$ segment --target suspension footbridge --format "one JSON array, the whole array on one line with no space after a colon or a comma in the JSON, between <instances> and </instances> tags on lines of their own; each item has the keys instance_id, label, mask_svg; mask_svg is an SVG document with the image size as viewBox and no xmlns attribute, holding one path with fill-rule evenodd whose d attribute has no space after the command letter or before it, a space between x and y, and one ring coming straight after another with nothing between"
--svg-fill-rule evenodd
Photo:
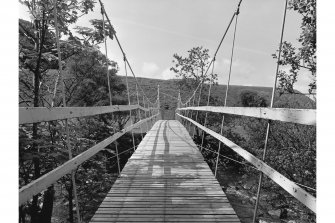
<instances>
[{"instance_id":1,"label":"suspension footbridge","mask_svg":"<svg viewBox=\"0 0 335 223\"><path fill-rule=\"evenodd\" d=\"M107 78L109 89L110 102L108 106L87 107L67 107L64 99L63 107L20 107L19 125L61 120L65 120L66 137L69 137L67 121L76 118L82 118L105 114L113 114L117 112L129 112L130 123L121 130L113 130L113 134L75 157L71 153L71 144L67 144L69 151L69 160L51 171L39 177L23 187L19 191L19 206L29 201L35 196L45 190L66 174L71 174L78 222L80 222L80 208L77 201L75 176L74 172L79 166L109 145L115 142L115 158L118 163L118 178L90 221L93 222L241 222L216 178L218 162L220 158L221 143L230 148L258 171L260 175L254 218L255 223L263 175L266 176L312 211L316 213L316 198L299 185L274 169L265 162L266 146L265 142L264 157L260 159L222 135L225 114L250 117L268 120L266 139L267 140L271 121L276 121L316 126L315 110L309 109L295 109L273 108L273 102L276 82L272 93L271 106L267 108L228 107L226 103L229 86L237 20L239 13L240 1L209 65L206 74L211 67L213 74L216 55L235 17L235 28L229 75L224 106L209 106L212 82L210 80L207 102L205 106L199 105L205 83L201 82L187 99L183 103L179 92L178 98L170 96L176 100L175 120L162 120L160 91L158 86L157 98L153 103L148 97L139 83L115 33L114 36L124 57L128 101L129 105L113 105L110 89L110 83L107 66ZM201 153L203 146L205 133L218 140L219 146L218 151L211 151L217 156L214 174L209 167ZM133 148L128 149L134 151L124 168L120 168L117 140L127 133L132 133ZM216 132L208 128L207 113L216 113L222 115L221 132ZM131 104L127 75L128 68L136 80L136 104ZM146 135L136 147L133 130L138 128L147 130ZM189 133L196 129L201 133L202 139L200 150ZM204 124L200 124L198 118L198 112L206 112ZM100 0L102 16L112 25ZM59 44L59 38L57 42L59 54L60 73L62 72L61 58ZM285 10L282 31L283 36L287 4ZM139 99L142 93L143 100ZM277 66L276 77L278 72Z\"/></svg>"}]
</instances>

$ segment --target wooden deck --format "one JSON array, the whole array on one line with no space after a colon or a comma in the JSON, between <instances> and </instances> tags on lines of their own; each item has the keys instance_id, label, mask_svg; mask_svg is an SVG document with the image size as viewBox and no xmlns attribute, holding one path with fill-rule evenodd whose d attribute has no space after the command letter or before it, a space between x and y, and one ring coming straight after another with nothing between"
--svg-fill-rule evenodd
<instances>
[{"instance_id":1,"label":"wooden deck","mask_svg":"<svg viewBox=\"0 0 335 223\"><path fill-rule=\"evenodd\" d=\"M215 177L186 130L179 121L172 120L166 121L162 120L156 122L152 128L145 137L122 171L121 176L115 183L98 209L91 221L95 223L100 222L240 222L235 212L231 206Z\"/></svg>"}]
</instances>

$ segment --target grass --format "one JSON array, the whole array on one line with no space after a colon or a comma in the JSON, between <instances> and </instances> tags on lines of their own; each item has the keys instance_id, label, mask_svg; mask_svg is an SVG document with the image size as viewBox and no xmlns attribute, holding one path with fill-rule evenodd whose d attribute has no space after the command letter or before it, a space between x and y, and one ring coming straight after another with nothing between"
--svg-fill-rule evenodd
<instances>
[{"instance_id":1,"label":"grass","mask_svg":"<svg viewBox=\"0 0 335 223\"><path fill-rule=\"evenodd\" d=\"M149 99L153 102L156 100L157 94L157 86L160 85L160 101L162 105L166 104L173 108L177 107L177 101L179 89L178 80L174 79L166 80L146 78L141 78L137 78L139 84ZM229 88L227 100L227 106L242 106L240 99L241 92L246 90L258 92L257 93L266 99L268 105L270 104L272 89L271 87L242 86L238 85L230 85ZM299 108L315 108L316 106L314 101L297 91L296 94L282 94L284 95L275 94L275 100L274 107ZM227 85L216 85L212 87L211 95L218 100L218 105L223 105ZM129 88L132 95L131 100L133 104L137 102L136 95L136 83L134 77L128 77ZM182 102L184 102L193 94L194 88L189 90L180 90ZM201 105L206 105L206 100L208 93L208 86L206 86L207 89L202 96ZM125 84L126 82L126 77L120 76L121 81ZM143 93L140 91L140 100L142 100ZM199 97L196 94L196 103ZM171 95L174 99L164 94Z\"/></svg>"}]
</instances>

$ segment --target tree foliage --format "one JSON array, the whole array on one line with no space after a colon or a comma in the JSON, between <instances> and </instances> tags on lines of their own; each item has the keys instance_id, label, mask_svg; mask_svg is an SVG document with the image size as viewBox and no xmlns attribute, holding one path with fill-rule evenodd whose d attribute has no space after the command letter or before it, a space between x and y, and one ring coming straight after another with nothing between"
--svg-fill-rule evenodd
<instances>
[{"instance_id":1,"label":"tree foliage","mask_svg":"<svg viewBox=\"0 0 335 223\"><path fill-rule=\"evenodd\" d=\"M19 60L21 69L27 69L37 76L40 80L40 75L49 69L57 69L57 54L54 28L55 30L54 6L54 2L45 0L38 1L32 0L25 0L20 2L28 7L30 13L32 22L31 23L26 21L20 20L19 23L20 45ZM76 0L62 1L64 0L58 0L56 4L57 8L57 27L59 28L60 34L68 35L73 37L72 32L69 30L69 26L77 21L80 16L79 14L86 14L91 10L93 10L94 5L94 1L90 0L86 0L79 2ZM71 41L62 42L62 60L73 54L67 55L74 50L75 46L68 47L72 45Z\"/></svg>"},{"instance_id":2,"label":"tree foliage","mask_svg":"<svg viewBox=\"0 0 335 223\"><path fill-rule=\"evenodd\" d=\"M76 23L80 17L93 9L95 2L91 0L78 1L74 0L57 0L56 4L57 10L57 26L59 30L61 56L65 86L66 104L72 106L109 105L106 71L108 65L113 95L121 94L125 87L116 76L118 70L116 62L111 61L105 62L106 58L101 53L96 45L103 41L102 20L90 20L93 28L81 27L76 28L76 35L69 29L70 25ZM56 90L55 101L55 106L62 106L60 87L54 84L58 74L57 69L59 69L56 41L54 10L54 1L40 0L42 1L29 0L20 2L28 7L31 17L31 22L19 19L19 77L20 105L37 107L41 106L50 107L54 97L54 90ZM19 145L19 182L21 187L45 174L68 160L68 152L64 129L64 123L60 121L20 126ZM72 152L75 156L80 148L87 148L104 137L114 134L112 130L125 123L116 123L109 115L102 115L91 119L92 124L88 130L86 126L86 121L80 120L73 120L69 121L70 135L70 143ZM33 197L33 199L20 207L20 222L51 222L55 191L54 184L45 191ZM68 191L70 222L73 222L73 210L71 178L65 176L57 183L64 184ZM105 24L106 32L111 39L115 31L111 26ZM127 103L124 98L118 96L118 104ZM119 119L127 122L130 117Z\"/></svg>"},{"instance_id":3,"label":"tree foliage","mask_svg":"<svg viewBox=\"0 0 335 223\"><path fill-rule=\"evenodd\" d=\"M257 92L253 91L245 90L240 93L240 100L243 107L267 107L267 103L266 99L258 94Z\"/></svg>"},{"instance_id":4,"label":"tree foliage","mask_svg":"<svg viewBox=\"0 0 335 223\"><path fill-rule=\"evenodd\" d=\"M278 121L271 121L265 162L270 166L294 182L313 188L316 187L316 127ZM222 135L243 148L260 159L262 158L268 121L263 119L225 114ZM308 215L313 220L313 213L306 208L291 196L287 196L287 192L269 178L265 177L262 186L262 194L266 196L264 208L271 208L280 206L284 209L286 207L295 212L297 216ZM228 157L247 164L245 165L231 161L223 157L219 161L220 166L230 172L232 170L238 170L239 174L255 181L255 186L249 190L250 196L254 196L257 192L257 181L259 172L251 169L246 161L238 155L230 148L221 144L221 154ZM242 90L239 95L240 101L238 106L249 107L260 107L267 106L268 102L267 97L260 91ZM273 107L280 108L300 108L308 106L313 107L313 104L306 104L300 101L309 100L305 95L291 95L287 94L277 98ZM214 151L218 151L218 140L205 134L204 143L204 148ZM207 127L216 132L220 132L221 128L221 117L208 119ZM215 169L216 154L204 149L202 153L213 170ZM194 141L201 145L202 137L195 135ZM243 186L247 181L242 180L235 184ZM304 188L309 193L315 196L315 191Z\"/></svg>"},{"instance_id":5,"label":"tree foliage","mask_svg":"<svg viewBox=\"0 0 335 223\"><path fill-rule=\"evenodd\" d=\"M114 28L105 22L105 27L103 27L103 21L98 19L94 19L90 20L90 22L93 27L93 28L78 26L77 26L73 29L76 30L78 34L82 35L83 38L79 39L82 40L85 45L89 45L90 44L92 45L102 43L104 40L103 29L105 29L105 34L111 39L113 39L115 32Z\"/></svg>"},{"instance_id":6,"label":"tree foliage","mask_svg":"<svg viewBox=\"0 0 335 223\"><path fill-rule=\"evenodd\" d=\"M218 74L213 73L209 72L205 73L210 63L209 50L202 47L194 47L188 51L188 56L184 57L174 53L172 62L174 63L174 66L169 69L176 73L176 77L182 79L179 81L179 85L188 89L196 87L200 82L207 83L212 82L216 83Z\"/></svg>"},{"instance_id":7,"label":"tree foliage","mask_svg":"<svg viewBox=\"0 0 335 223\"><path fill-rule=\"evenodd\" d=\"M79 17L79 13L86 13L94 8L94 2L91 0L86 0L79 2L75 0L63 1L56 1L58 2L43 0L39 1L31 0L22 0L21 3L27 6L29 10L32 22L19 21L19 55L20 85L25 87L20 89L20 101L30 106L37 107L41 105L41 101L46 101L41 94L41 87L46 85L43 82L43 77L49 69L58 69L56 47L54 40L56 36L53 30L56 24L54 19L55 7L57 7L57 23L61 34L69 34L69 25L76 22ZM31 164L28 164L28 170L25 166L23 171L34 169L27 175L33 179L39 178L49 167L45 161L47 160L40 151L41 141L44 141L45 129L34 122L32 127L32 131L27 138L31 140L31 144L22 144L20 153L28 152L28 154L32 154ZM20 220L24 222L26 213L29 213L31 222L51 222L51 217L53 205L54 191L53 186L50 186L44 193L33 196L32 202L24 207L20 206ZM63 59L71 55L75 49L70 47L70 52L65 50L63 46ZM68 41L64 46L68 49ZM28 161L20 163L24 166ZM49 92L49 86L45 88ZM52 140L49 144L53 144Z\"/></svg>"},{"instance_id":8,"label":"tree foliage","mask_svg":"<svg viewBox=\"0 0 335 223\"><path fill-rule=\"evenodd\" d=\"M48 78L54 79L56 75L49 76L48 70L58 69L58 57L56 43L54 7L54 1L40 0L42 1L29 0L19 1L28 7L30 13L32 22L19 19L19 57L20 83L26 87L20 89L20 102L30 105L38 106L48 104L48 100L43 95L48 94L52 94L54 88L53 84L48 84ZM89 20L93 28L85 27L76 27L75 30L81 37L73 34L69 27L71 24L76 23L81 16L93 10L94 5L94 1L90 0L79 1L75 0L56 0L57 12L57 26L60 32L60 43L61 57L63 65L68 58L79 53L87 47L91 46L96 48L96 44L103 42L102 24L102 20ZM111 26L105 23L105 29L109 37L113 39L114 30ZM28 93L33 89L33 94ZM22 92L25 88L28 91Z\"/></svg>"},{"instance_id":9,"label":"tree foliage","mask_svg":"<svg viewBox=\"0 0 335 223\"><path fill-rule=\"evenodd\" d=\"M99 50L89 47L76 54L69 58L65 63L66 67L64 71L65 77L66 102L68 106L102 106L109 105L108 88L106 72L106 57ZM54 122L44 123L37 125L38 135L37 139L32 138L32 128L28 125L20 126L20 185L23 186L35 179L34 172L34 165L32 159L36 157L39 161L40 175L45 174L68 160L68 153L65 135L64 122ZM118 131L126 124L129 119L129 115L126 111L115 114L113 120L110 113L82 119L73 119L69 120L71 150L74 155L81 153L85 149L106 138ZM93 191L91 194L83 193L80 197L80 203L83 204L91 199L87 197L96 195L110 186L110 180L105 181L108 177L112 179L110 174L107 173L103 167L105 165L103 161L112 156L116 146L112 145L106 148L112 153L104 152L88 162L84 167L80 167L77 171L77 177L83 177L86 181L78 181L78 191L86 190ZM116 62L108 61L108 66L113 67L109 70L109 74L111 81L111 86L114 104L127 104L126 98L122 96L126 87L116 75L118 70ZM64 185L68 193L67 198L73 199L72 185L70 177L64 176L58 183ZM28 204L23 208L27 211L21 211L22 215L32 215L31 209L32 205ZM70 215L70 219L74 219L73 210L73 202L69 202ZM55 101L55 105L62 105L62 99L59 93ZM84 208L81 214L91 213L92 209L88 208ZM102 184L100 190L94 191L98 181ZM45 204L43 199L39 199L37 205ZM124 143L125 147L131 147L131 143ZM99 171L99 175L94 173L102 168L105 171ZM37 212L42 215L42 210L38 209ZM32 146L37 145L37 150ZM53 82L52 77L49 82Z\"/></svg>"},{"instance_id":10,"label":"tree foliage","mask_svg":"<svg viewBox=\"0 0 335 223\"><path fill-rule=\"evenodd\" d=\"M299 73L302 69L309 71L313 79L309 86L309 92L312 93L316 90L316 0L291 0L289 3L289 9L294 10L302 16L301 29L300 35L298 39L300 46L295 46L291 43L285 40L282 45L282 56L279 64L284 66L289 67L289 72L281 70L278 77L279 83L278 89L279 88L281 92L285 92L294 93L294 85L297 81L297 77ZM277 54L273 54L273 58L277 58Z\"/></svg>"},{"instance_id":11,"label":"tree foliage","mask_svg":"<svg viewBox=\"0 0 335 223\"><path fill-rule=\"evenodd\" d=\"M70 58L67 62L65 81L68 103L69 105L86 107L87 106L104 106L109 105L109 97L108 92L109 92L106 72L107 66L110 67L108 74L110 79L112 95L119 95L127 88L116 75L118 71L118 67L116 62L107 60L107 65L105 64L106 58L99 50L88 48Z\"/></svg>"},{"instance_id":12,"label":"tree foliage","mask_svg":"<svg viewBox=\"0 0 335 223\"><path fill-rule=\"evenodd\" d=\"M24 4L28 8L31 20L34 21L36 31L43 31L43 29L49 27L43 27L43 25L54 27L55 26L54 19L54 6L56 5L57 9L57 21L60 32L67 35L72 32L69 28L70 25L75 23L82 15L86 14L90 11L93 11L94 6L95 2L91 0L85 0L81 1L75 0L57 0L55 5L54 1L44 0L37 1L35 0L20 0L21 4Z\"/></svg>"}]
</instances>

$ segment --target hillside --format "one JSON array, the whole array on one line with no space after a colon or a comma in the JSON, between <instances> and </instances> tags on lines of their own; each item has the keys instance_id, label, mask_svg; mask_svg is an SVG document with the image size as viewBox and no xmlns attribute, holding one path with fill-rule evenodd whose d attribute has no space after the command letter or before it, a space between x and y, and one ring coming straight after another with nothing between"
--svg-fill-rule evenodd
<instances>
[{"instance_id":1,"label":"hillside","mask_svg":"<svg viewBox=\"0 0 335 223\"><path fill-rule=\"evenodd\" d=\"M168 104L171 108L175 108L177 104L177 100L163 94L164 93L171 95L176 98L178 97L178 92L179 90L177 82L178 80L173 79L167 80L154 79L146 78L137 78L139 83L142 87L147 96L151 99L152 103L156 99L157 93L157 85L160 85L160 89L161 93L160 96L161 104ZM270 104L272 88L268 87L242 86L236 85L230 85L229 89L227 102L227 106L241 106L240 99L240 93L246 90L250 91L254 91L265 98L269 105ZM284 94L280 96L276 93L275 102L275 107L306 108L315 108L315 102L309 98L297 92L297 94ZM226 85L215 85L212 89L212 96L217 97L220 105L224 105L224 98L226 89ZM131 100L134 104L136 100L136 94L135 81L133 77L128 77L129 83L130 92L132 92ZM181 90L181 96L183 103L190 97L193 92L191 90L189 91ZM119 76L123 83L126 84L126 78L123 76ZM202 100L200 105L205 105L207 101ZM206 93L207 96L207 90Z\"/></svg>"},{"instance_id":2,"label":"hillside","mask_svg":"<svg viewBox=\"0 0 335 223\"><path fill-rule=\"evenodd\" d=\"M177 100L179 88L177 79L163 80L159 79L145 78L140 77L136 79L142 87L145 93L152 102L156 101L157 93L157 86L160 85L160 99L162 105L168 104L170 108L174 109L177 105ZM230 85L228 95L227 106L241 106L240 97L240 93L246 90L256 92L266 99L267 103L270 104L272 88L268 87L244 86L234 85ZM315 102L306 96L298 93L296 94L285 94L280 96L277 94L275 98L275 107L300 108L316 108ZM211 95L217 98L219 105L223 105L226 89L226 85L216 85L213 86ZM41 87L45 91L44 87L48 85L52 86L56 77L57 71L55 70L49 70L44 78L46 84ZM131 104L137 104L135 81L133 77L128 77L131 96ZM181 90L181 98L183 103L190 97L194 90L184 91L186 90ZM207 100L208 90L208 86L206 86L207 90L204 94L200 105L205 105ZM44 94L44 99L47 101L51 101L51 95L47 90ZM126 85L126 76L118 76L123 84ZM27 95L21 95L20 93L21 99L31 100L25 96ZM18 106L27 106L26 103L21 102ZM142 95L140 92L140 102L142 105ZM122 97L127 98L126 91ZM166 94L173 96L174 98L164 95ZM19 72L21 78L23 72ZM196 97L196 103L198 99L198 94ZM25 87L20 85L20 89ZM67 75L67 71L63 72ZM33 81L30 78L29 81Z\"/></svg>"}]
</instances>

